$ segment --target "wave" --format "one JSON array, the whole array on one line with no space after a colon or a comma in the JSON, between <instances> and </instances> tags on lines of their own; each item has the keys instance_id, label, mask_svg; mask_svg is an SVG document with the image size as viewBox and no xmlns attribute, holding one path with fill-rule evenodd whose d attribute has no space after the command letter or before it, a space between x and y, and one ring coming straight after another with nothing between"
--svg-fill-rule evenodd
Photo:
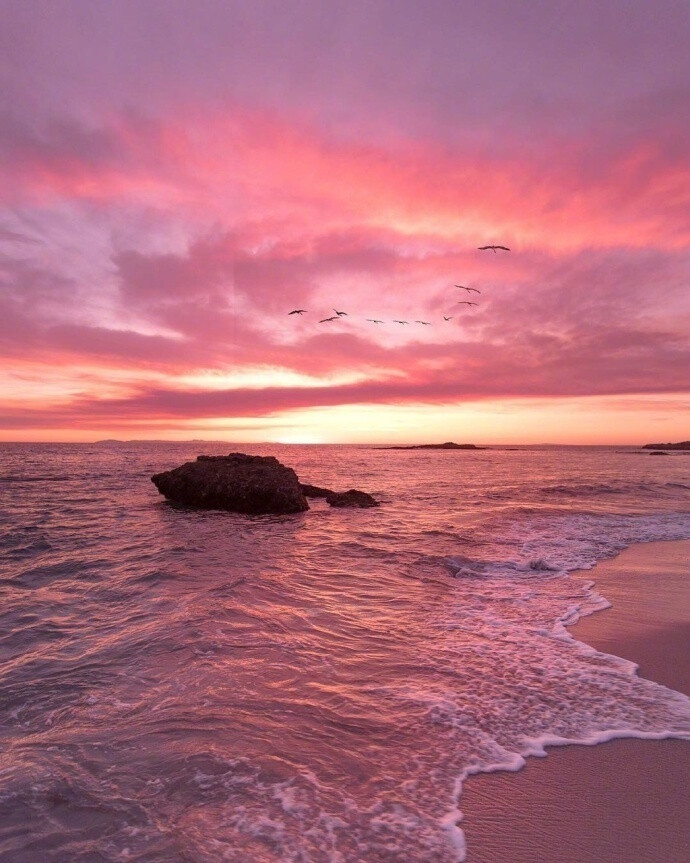
<instances>
[{"instance_id":1,"label":"wave","mask_svg":"<svg viewBox=\"0 0 690 863\"><path fill-rule=\"evenodd\" d=\"M67 475L32 476L28 475L8 475L4 476L0 476L0 483L10 484L11 483L38 483L67 482L72 481L79 478Z\"/></svg>"},{"instance_id":2,"label":"wave","mask_svg":"<svg viewBox=\"0 0 690 863\"><path fill-rule=\"evenodd\" d=\"M145 475L170 456L142 445L133 465L109 451L82 461L55 455L31 463L35 481L74 476L70 488L8 486L6 547L18 550L4 592L1 684L6 695L8 754L0 797L0 839L5 854L24 857L29 834L35 859L136 859L144 863L164 863L177 857L208 863L269 859L289 863L333 863L339 861L448 863L465 855L458 800L466 776L498 769L519 769L527 758L560 743L593 743L616 736L690 736L690 701L635 674L635 665L578 643L566 627L608 604L592 582L569 577L637 541L690 538L685 474L664 472L664 485L647 480L644 466L609 471L607 453L584 459L579 483L576 470L542 465L521 484L488 463L479 472L430 476L390 471L384 455L333 448L326 468L321 450L299 449L299 475L322 475L326 485L360 470L353 484L384 488L387 502L375 516L355 512L346 521L315 510L301 520L254 519L161 506ZM17 477L29 464L15 459L1 473ZM629 503L648 512L626 513Z\"/></svg>"},{"instance_id":3,"label":"wave","mask_svg":"<svg viewBox=\"0 0 690 863\"><path fill-rule=\"evenodd\" d=\"M599 483L592 484L582 483L570 485L564 484L542 486L537 490L543 494L564 495L568 496L605 495L633 495L640 492L649 492L667 484L660 484L641 482L639 483L621 483L617 484Z\"/></svg>"}]
</instances>

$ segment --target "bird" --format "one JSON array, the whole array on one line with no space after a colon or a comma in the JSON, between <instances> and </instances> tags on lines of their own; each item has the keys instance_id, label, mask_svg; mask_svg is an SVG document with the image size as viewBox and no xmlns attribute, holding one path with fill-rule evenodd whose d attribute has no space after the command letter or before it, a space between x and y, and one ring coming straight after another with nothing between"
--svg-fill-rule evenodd
<instances>
[{"instance_id":1,"label":"bird","mask_svg":"<svg viewBox=\"0 0 690 863\"><path fill-rule=\"evenodd\" d=\"M289 315L287 316L296 314L300 315L306 312L308 310L300 309L296 309L287 314Z\"/></svg>"},{"instance_id":2,"label":"bird","mask_svg":"<svg viewBox=\"0 0 690 863\"><path fill-rule=\"evenodd\" d=\"M426 322L421 320L417 320L414 322L424 325L430 325L430 322Z\"/></svg>"},{"instance_id":3,"label":"bird","mask_svg":"<svg viewBox=\"0 0 690 863\"><path fill-rule=\"evenodd\" d=\"M367 321L372 322L376 324L380 324L385 322L383 320L375 319L366 319Z\"/></svg>"},{"instance_id":4,"label":"bird","mask_svg":"<svg viewBox=\"0 0 690 863\"><path fill-rule=\"evenodd\" d=\"M479 304L478 303L469 301L459 301L458 304L466 304L471 306L475 306Z\"/></svg>"},{"instance_id":5,"label":"bird","mask_svg":"<svg viewBox=\"0 0 690 863\"><path fill-rule=\"evenodd\" d=\"M339 317L343 316L347 316L348 313L347 313L343 311L338 311L337 309L333 309L333 311L335 311L337 316Z\"/></svg>"},{"instance_id":6,"label":"bird","mask_svg":"<svg viewBox=\"0 0 690 863\"><path fill-rule=\"evenodd\" d=\"M409 324L409 322L401 320L396 320L392 321L401 324Z\"/></svg>"},{"instance_id":7,"label":"bird","mask_svg":"<svg viewBox=\"0 0 690 863\"><path fill-rule=\"evenodd\" d=\"M467 291L468 292L473 292L480 293L482 292L477 289L468 287L460 285L455 285L455 287L463 289Z\"/></svg>"},{"instance_id":8,"label":"bird","mask_svg":"<svg viewBox=\"0 0 690 863\"><path fill-rule=\"evenodd\" d=\"M495 254L498 249L510 251L510 248L500 245L486 245L488 246L478 247L478 250L493 250Z\"/></svg>"},{"instance_id":9,"label":"bird","mask_svg":"<svg viewBox=\"0 0 690 863\"><path fill-rule=\"evenodd\" d=\"M449 321L454 317L452 316L446 316L444 315L443 317L445 321Z\"/></svg>"},{"instance_id":10,"label":"bird","mask_svg":"<svg viewBox=\"0 0 690 863\"><path fill-rule=\"evenodd\" d=\"M320 320L319 323L331 321L336 320L340 319L339 318L338 316L333 316L323 319Z\"/></svg>"}]
</instances>

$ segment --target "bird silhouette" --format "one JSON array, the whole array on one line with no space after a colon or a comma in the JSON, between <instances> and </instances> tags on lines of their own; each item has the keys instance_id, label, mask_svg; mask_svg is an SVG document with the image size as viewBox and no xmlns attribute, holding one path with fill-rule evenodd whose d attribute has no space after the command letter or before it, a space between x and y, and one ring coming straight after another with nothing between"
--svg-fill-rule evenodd
<instances>
[{"instance_id":1,"label":"bird silhouette","mask_svg":"<svg viewBox=\"0 0 690 863\"><path fill-rule=\"evenodd\" d=\"M482 247L478 247L478 250L493 250L495 254L498 249L508 251L510 251L510 248L500 245L487 245Z\"/></svg>"},{"instance_id":2,"label":"bird silhouette","mask_svg":"<svg viewBox=\"0 0 690 863\"><path fill-rule=\"evenodd\" d=\"M454 317L452 316L446 316L444 315L443 317L445 321L449 321Z\"/></svg>"},{"instance_id":3,"label":"bird silhouette","mask_svg":"<svg viewBox=\"0 0 690 863\"><path fill-rule=\"evenodd\" d=\"M331 321L335 320L339 320L339 318L336 314L336 316L333 316L323 319L320 320L319 323Z\"/></svg>"},{"instance_id":4,"label":"bird silhouette","mask_svg":"<svg viewBox=\"0 0 690 863\"><path fill-rule=\"evenodd\" d=\"M426 322L421 320L417 320L414 322L424 325L430 325L430 322Z\"/></svg>"},{"instance_id":5,"label":"bird silhouette","mask_svg":"<svg viewBox=\"0 0 690 863\"><path fill-rule=\"evenodd\" d=\"M287 314L289 315L287 316L296 314L301 315L307 311L308 310L300 309L296 309Z\"/></svg>"},{"instance_id":6,"label":"bird silhouette","mask_svg":"<svg viewBox=\"0 0 690 863\"><path fill-rule=\"evenodd\" d=\"M458 304L465 304L470 306L474 306L478 305L478 303L469 301L459 301Z\"/></svg>"},{"instance_id":7,"label":"bird silhouette","mask_svg":"<svg viewBox=\"0 0 690 863\"><path fill-rule=\"evenodd\" d=\"M392 322L396 322L400 324L409 324L409 322L401 320L395 320Z\"/></svg>"},{"instance_id":8,"label":"bird silhouette","mask_svg":"<svg viewBox=\"0 0 690 863\"><path fill-rule=\"evenodd\" d=\"M463 289L467 291L468 292L473 292L480 293L482 292L475 288L472 288L460 285L455 285L455 287Z\"/></svg>"},{"instance_id":9,"label":"bird silhouette","mask_svg":"<svg viewBox=\"0 0 690 863\"><path fill-rule=\"evenodd\" d=\"M333 309L333 311L335 311L337 316L339 317L343 316L347 316L348 313L347 313L343 311L338 311L337 309Z\"/></svg>"},{"instance_id":10,"label":"bird silhouette","mask_svg":"<svg viewBox=\"0 0 690 863\"><path fill-rule=\"evenodd\" d=\"M376 324L380 324L385 322L383 320L375 319L366 319L367 321L372 322Z\"/></svg>"}]
</instances>

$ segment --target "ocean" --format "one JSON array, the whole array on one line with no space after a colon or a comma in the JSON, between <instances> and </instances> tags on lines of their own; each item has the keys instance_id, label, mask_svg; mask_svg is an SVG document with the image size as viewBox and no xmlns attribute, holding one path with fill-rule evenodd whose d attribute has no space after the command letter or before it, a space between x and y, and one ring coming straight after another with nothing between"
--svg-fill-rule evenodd
<instances>
[{"instance_id":1,"label":"ocean","mask_svg":"<svg viewBox=\"0 0 690 863\"><path fill-rule=\"evenodd\" d=\"M0 860L15 863L219 863L449 863L472 858L461 831L462 780L472 773L519 767L548 744L598 741L619 737L690 737L690 698L634 675L635 665L575 641L565 625L608 604L589 581L569 576L637 542L690 538L690 454L653 458L625 447L525 447L464 451L397 451L358 446L241 445L197 443L9 444L0 445L1 686ZM317 499L300 515L251 517L212 511L196 511L165 502L149 477L205 453L274 454L307 482L342 490L354 487L370 492L383 503L377 510L338 510Z\"/></svg>"}]
</instances>

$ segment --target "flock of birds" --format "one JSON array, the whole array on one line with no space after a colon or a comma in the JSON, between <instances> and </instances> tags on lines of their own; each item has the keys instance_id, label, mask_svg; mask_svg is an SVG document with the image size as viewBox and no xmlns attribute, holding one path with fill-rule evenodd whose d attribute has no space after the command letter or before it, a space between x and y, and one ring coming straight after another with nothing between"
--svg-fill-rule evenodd
<instances>
[{"instance_id":1,"label":"flock of birds","mask_svg":"<svg viewBox=\"0 0 690 863\"><path fill-rule=\"evenodd\" d=\"M339 320L345 316L349 316L347 312L333 308L335 315L321 319L318 323L324 323ZM477 248L482 251L491 250L495 253L499 250L510 251L510 248L502 245L488 245ZM464 290L469 294L474 293L480 294L481 292L476 288L460 285L455 285L456 288ZM290 311L287 315L303 315L309 311L301 308ZM477 302L466 300L458 301L457 305L478 306ZM366 318L366 320L374 324L382 324L386 322L381 319ZM408 325L412 322L406 320L394 319L391 322L403 325ZM432 322L421 320L415 320L414 323L427 326L432 325ZM449 316L443 315L443 319L447 322L453 319L453 316Z\"/></svg>"}]
</instances>

